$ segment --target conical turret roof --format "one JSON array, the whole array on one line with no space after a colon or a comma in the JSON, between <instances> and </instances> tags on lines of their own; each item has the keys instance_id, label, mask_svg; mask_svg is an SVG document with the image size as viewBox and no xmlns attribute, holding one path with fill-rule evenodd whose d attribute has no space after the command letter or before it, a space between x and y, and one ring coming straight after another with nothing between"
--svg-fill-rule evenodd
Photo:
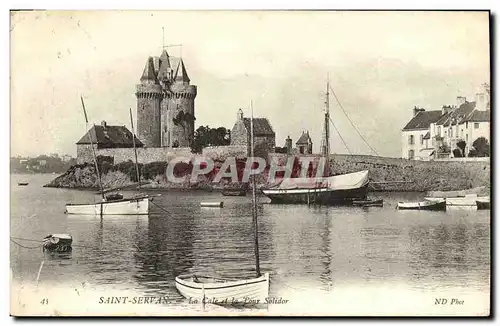
<instances>
[{"instance_id":1,"label":"conical turret roof","mask_svg":"<svg viewBox=\"0 0 500 326\"><path fill-rule=\"evenodd\" d=\"M169 74L171 70L170 59L170 58L166 50L163 50L163 51L159 59L160 63L158 74L158 79L165 80L165 79L169 79Z\"/></svg>"},{"instance_id":2,"label":"conical turret roof","mask_svg":"<svg viewBox=\"0 0 500 326\"><path fill-rule=\"evenodd\" d=\"M185 66L182 59L181 59L177 67L177 68L174 79L177 81L190 82Z\"/></svg>"},{"instance_id":3,"label":"conical turret roof","mask_svg":"<svg viewBox=\"0 0 500 326\"><path fill-rule=\"evenodd\" d=\"M156 76L154 66L154 62L152 57L149 57L147 61L142 75L140 79L142 81L152 81L156 82L158 81Z\"/></svg>"}]
</instances>

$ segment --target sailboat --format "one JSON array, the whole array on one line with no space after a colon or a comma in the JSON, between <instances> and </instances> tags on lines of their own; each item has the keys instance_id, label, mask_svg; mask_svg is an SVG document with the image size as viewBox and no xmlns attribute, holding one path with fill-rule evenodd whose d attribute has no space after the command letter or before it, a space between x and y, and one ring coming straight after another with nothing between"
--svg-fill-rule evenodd
<instances>
[{"instance_id":1,"label":"sailboat","mask_svg":"<svg viewBox=\"0 0 500 326\"><path fill-rule=\"evenodd\" d=\"M137 195L125 199L121 194L117 196L105 196L105 192L103 188L95 151L93 144L91 133L88 133L94 161L96 173L98 178L101 200L94 203L76 204L72 203L66 204L66 214L75 215L147 215L149 212L149 205L153 197L146 194ZM132 128L132 136L136 162L136 170L139 184L140 186L139 174L137 160L137 154L135 144L135 139L131 111L130 113ZM81 96L81 101L84 113L87 126L88 124L88 120L83 99Z\"/></svg>"},{"instance_id":2,"label":"sailboat","mask_svg":"<svg viewBox=\"0 0 500 326\"><path fill-rule=\"evenodd\" d=\"M256 201L256 187L255 176L252 175L252 212L254 231L254 245L256 272L256 277L244 279L230 279L192 274L179 275L175 279L175 285L179 293L186 298L191 299L200 299L204 302L205 298L209 298L210 302L223 305L240 304L252 304L252 305L265 303L269 293L269 273L261 274L260 267L258 237L257 212ZM250 124L251 130L251 152L252 158L254 153L253 109L252 105L252 115Z\"/></svg>"},{"instance_id":3,"label":"sailboat","mask_svg":"<svg viewBox=\"0 0 500 326\"><path fill-rule=\"evenodd\" d=\"M313 203L322 205L351 204L355 201L366 200L367 198L369 178L369 171L365 170L357 172L339 175L330 176L329 159L330 158L329 131L330 116L329 111L329 94L330 86L328 81L327 86L324 121L324 135L322 147L322 151L326 162L323 177L309 178L286 178L271 186L262 189L263 194L271 199L271 203L292 204L309 204Z\"/></svg>"}]
</instances>

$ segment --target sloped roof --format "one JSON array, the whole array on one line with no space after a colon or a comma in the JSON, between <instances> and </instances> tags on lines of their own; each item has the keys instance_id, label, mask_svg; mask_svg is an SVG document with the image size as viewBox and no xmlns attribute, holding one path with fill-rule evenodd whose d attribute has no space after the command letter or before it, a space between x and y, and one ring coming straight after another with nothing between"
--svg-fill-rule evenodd
<instances>
[{"instance_id":1,"label":"sloped roof","mask_svg":"<svg viewBox=\"0 0 500 326\"><path fill-rule=\"evenodd\" d=\"M101 148L129 148L133 147L132 134L125 126L112 126L94 125L77 143L77 145L82 144L90 144L89 136L89 132L92 138L92 143L97 144ZM136 147L142 147L143 143L135 136L135 143Z\"/></svg>"},{"instance_id":2,"label":"sloped roof","mask_svg":"<svg viewBox=\"0 0 500 326\"><path fill-rule=\"evenodd\" d=\"M312 143L312 141L310 137L309 132L303 132L299 139L297 140L296 144L307 144Z\"/></svg>"},{"instance_id":3,"label":"sloped roof","mask_svg":"<svg viewBox=\"0 0 500 326\"><path fill-rule=\"evenodd\" d=\"M258 136L262 136L275 135L275 133L272 128L269 122L266 118L253 118L253 123L254 135ZM248 132L252 131L251 130L250 122L251 118L243 118L243 121Z\"/></svg>"},{"instance_id":4,"label":"sloped roof","mask_svg":"<svg viewBox=\"0 0 500 326\"><path fill-rule=\"evenodd\" d=\"M171 69L170 57L169 56L167 51L165 50L164 49L159 59L159 62L158 79L165 80L163 79L168 79L168 74Z\"/></svg>"},{"instance_id":5,"label":"sloped roof","mask_svg":"<svg viewBox=\"0 0 500 326\"><path fill-rule=\"evenodd\" d=\"M153 82L158 83L157 77L155 72L154 63L154 59L151 57L149 57L147 61L142 75L140 79L141 81L146 80L155 81Z\"/></svg>"},{"instance_id":6,"label":"sloped roof","mask_svg":"<svg viewBox=\"0 0 500 326\"><path fill-rule=\"evenodd\" d=\"M474 110L466 117L461 121L461 123L468 122L490 122L490 112L489 110L483 111Z\"/></svg>"},{"instance_id":7,"label":"sloped roof","mask_svg":"<svg viewBox=\"0 0 500 326\"><path fill-rule=\"evenodd\" d=\"M430 132L428 131L423 138L424 140L429 139L430 139Z\"/></svg>"},{"instance_id":8,"label":"sloped roof","mask_svg":"<svg viewBox=\"0 0 500 326\"><path fill-rule=\"evenodd\" d=\"M431 123L438 121L442 113L439 109L435 111L421 111L411 119L403 129L404 130L427 129L428 129Z\"/></svg>"},{"instance_id":9,"label":"sloped roof","mask_svg":"<svg viewBox=\"0 0 500 326\"><path fill-rule=\"evenodd\" d=\"M187 74L187 73L183 60L181 59L178 65L176 70L174 79L177 81L190 82L190 80Z\"/></svg>"},{"instance_id":10,"label":"sloped roof","mask_svg":"<svg viewBox=\"0 0 500 326\"><path fill-rule=\"evenodd\" d=\"M436 125L450 126L453 122L453 124L459 123L473 111L475 107L475 102L466 102L459 107L449 112L442 116L441 117L436 123Z\"/></svg>"}]
</instances>

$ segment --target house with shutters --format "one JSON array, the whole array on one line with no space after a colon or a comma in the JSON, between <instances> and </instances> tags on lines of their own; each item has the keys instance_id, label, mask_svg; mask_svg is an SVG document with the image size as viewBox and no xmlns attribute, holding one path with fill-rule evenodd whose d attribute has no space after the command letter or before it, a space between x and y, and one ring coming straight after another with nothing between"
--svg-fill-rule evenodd
<instances>
[{"instance_id":1,"label":"house with shutters","mask_svg":"<svg viewBox=\"0 0 500 326\"><path fill-rule=\"evenodd\" d=\"M441 110L431 111L415 107L413 110L413 117L402 130L402 158L413 159L427 160L439 158L449 158L454 156L453 150L459 148L458 144L465 143L465 148L462 155L467 156L473 147L474 141L481 137L483 137L490 142L490 90L488 84L483 84L475 96L475 101L468 101L466 97L458 96L457 101L455 105L444 105Z\"/></svg>"}]
</instances>

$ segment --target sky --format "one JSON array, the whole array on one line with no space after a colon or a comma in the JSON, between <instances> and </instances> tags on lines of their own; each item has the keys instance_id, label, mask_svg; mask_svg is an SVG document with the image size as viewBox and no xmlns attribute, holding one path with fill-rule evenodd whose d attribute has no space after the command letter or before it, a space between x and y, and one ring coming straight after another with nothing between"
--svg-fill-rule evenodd
<instances>
[{"instance_id":1,"label":"sky","mask_svg":"<svg viewBox=\"0 0 500 326\"><path fill-rule=\"evenodd\" d=\"M232 128L239 108L249 115L252 100L255 116L268 118L276 134L276 146L283 146L287 135L295 142L303 131L309 130L313 143L313 151L318 152L321 141L326 82L328 78L337 98L359 131L379 155L397 157L401 156L401 130L411 118L414 105L437 111L445 104L454 104L459 94L472 101L479 85L490 81L488 12L426 12L228 11L36 11L11 13L11 63L10 72L11 156L56 153L76 156L76 143L85 133L86 127L80 101L83 95L90 123L105 121L110 125L130 125L129 108L136 114L135 86L139 81L148 56L160 56L163 44L182 44L182 57L192 84L197 85L198 93L195 103L196 127L203 125ZM330 101L331 118L348 146L347 150L335 130L331 128L331 151L335 153L374 154L351 125L332 95ZM170 55L181 56L180 47L169 48Z\"/></svg>"}]
</instances>

